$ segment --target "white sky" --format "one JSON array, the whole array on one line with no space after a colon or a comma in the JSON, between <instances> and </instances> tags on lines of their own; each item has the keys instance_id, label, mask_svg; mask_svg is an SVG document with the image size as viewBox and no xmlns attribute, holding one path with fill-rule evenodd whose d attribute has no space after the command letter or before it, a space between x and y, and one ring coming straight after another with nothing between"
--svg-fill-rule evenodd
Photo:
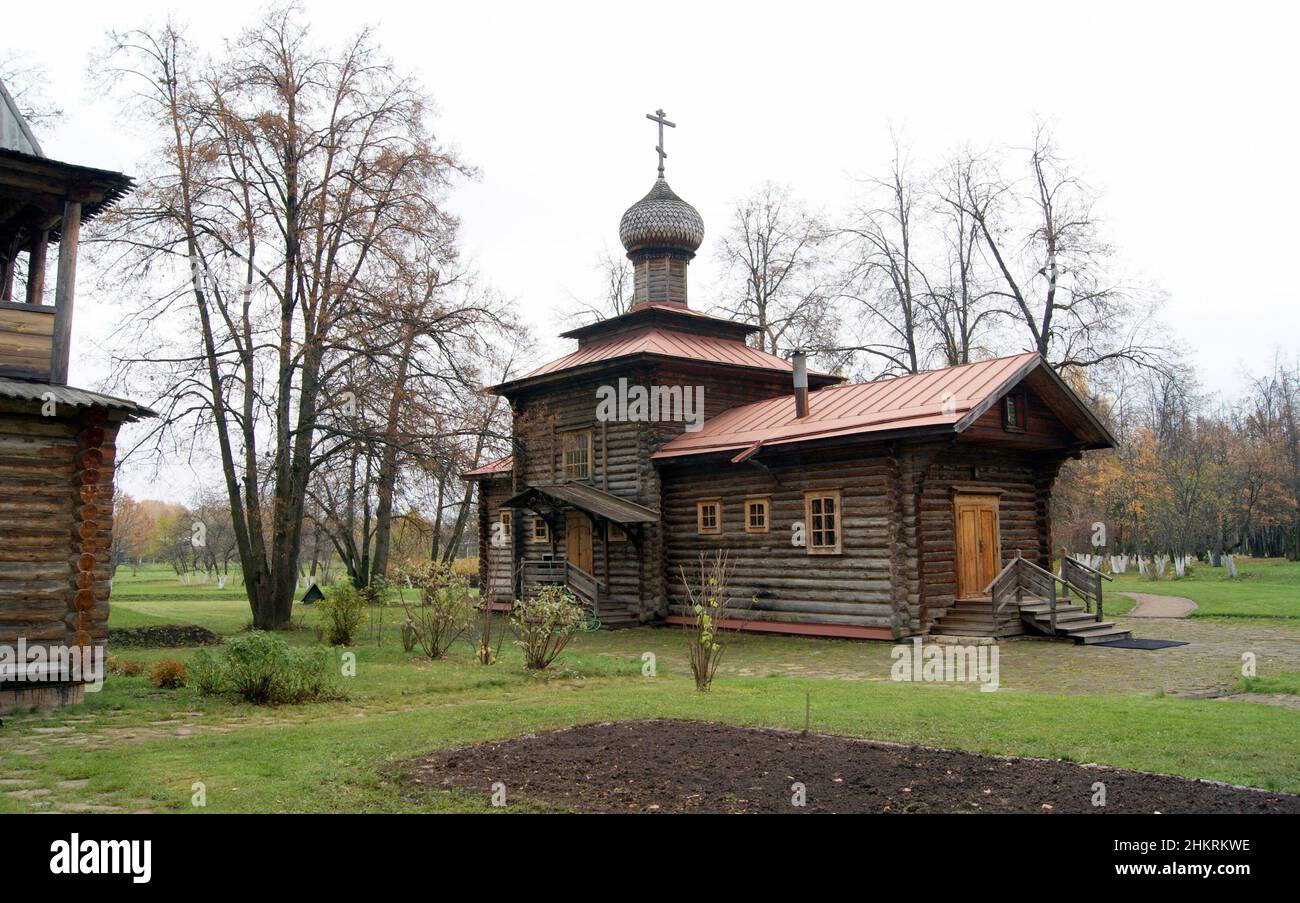
<instances>
[{"instance_id":1,"label":"white sky","mask_svg":"<svg viewBox=\"0 0 1300 903\"><path fill-rule=\"evenodd\" d=\"M1279 4L1035 3L673 3L431 3L306 1L317 34L340 37L369 23L394 59L420 76L439 103L436 131L483 174L453 194L451 206L463 219L465 248L481 273L522 308L543 340L541 355L567 350L551 340L572 297L599 294L594 264L601 247L617 248L617 219L653 182L655 131L643 114L662 106L679 127L668 134L668 177L675 190L699 209L710 232L692 270L692 306L706 308L717 240L729 203L765 179L787 183L808 202L833 211L852 197L854 176L882 172L889 162L891 129L904 133L921 164L958 146L1024 146L1037 116L1052 121L1060 148L1105 196L1100 212L1125 268L1169 293L1165 317L1194 354L1204 383L1232 395L1279 352L1292 360L1300 351L1300 284L1290 272L1300 238L1297 165L1300 7ZM260 3L65 2L56 7L8 4L0 52L18 49L46 69L65 120L38 135L49 156L133 173L145 147L109 100L93 95L83 62L109 29L155 24L175 7L197 40L214 42L252 20ZM75 385L91 385L104 368L94 337L116 314L83 271L77 300ZM188 500L187 476L126 472L123 485L134 495Z\"/></svg>"}]
</instances>

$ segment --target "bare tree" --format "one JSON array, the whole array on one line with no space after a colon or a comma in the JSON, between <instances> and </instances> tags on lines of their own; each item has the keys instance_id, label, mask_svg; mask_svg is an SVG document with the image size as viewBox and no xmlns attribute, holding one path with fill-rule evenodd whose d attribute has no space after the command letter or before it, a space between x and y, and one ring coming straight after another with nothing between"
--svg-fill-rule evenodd
<instances>
[{"instance_id":1,"label":"bare tree","mask_svg":"<svg viewBox=\"0 0 1300 903\"><path fill-rule=\"evenodd\" d=\"M1001 312L993 301L993 279L982 262L980 230L960 200L969 186L977 180L982 161L967 153L948 160L935 176L931 191L931 205L938 219L942 245L941 275L928 281L924 304L936 347L943 365L954 366L968 363L989 350L989 330L995 326Z\"/></svg>"},{"instance_id":2,"label":"bare tree","mask_svg":"<svg viewBox=\"0 0 1300 903\"><path fill-rule=\"evenodd\" d=\"M634 272L631 263L624 255L616 253L605 247L599 255L595 268L600 280L601 289L590 301L574 297L572 307L565 313L565 320L574 319L594 322L622 315L630 311L634 298Z\"/></svg>"},{"instance_id":3,"label":"bare tree","mask_svg":"<svg viewBox=\"0 0 1300 903\"><path fill-rule=\"evenodd\" d=\"M44 67L28 60L25 54L20 51L7 50L0 53L0 79L16 105L21 116L34 128L55 124L63 117L63 111L48 95L45 89L49 79Z\"/></svg>"},{"instance_id":4,"label":"bare tree","mask_svg":"<svg viewBox=\"0 0 1300 903\"><path fill-rule=\"evenodd\" d=\"M994 294L1003 300L1009 317L1033 349L1061 370L1121 361L1142 366L1163 367L1166 363L1161 345L1150 324L1151 301L1143 302L1134 288L1122 284L1111 272L1113 249L1103 240L1095 210L1098 194L1074 174L1056 149L1049 131L1040 125L1028 154L1028 178L1011 179L989 166L980 178L962 177L946 201L972 220L1000 285Z\"/></svg>"},{"instance_id":5,"label":"bare tree","mask_svg":"<svg viewBox=\"0 0 1300 903\"><path fill-rule=\"evenodd\" d=\"M917 246L918 190L909 173L904 154L896 140L890 174L886 180L866 180L872 198L858 210L850 225L838 231L847 263L842 292L858 312L857 323L862 327L860 341L846 350L866 353L880 362L884 373L917 373L923 368L926 319L923 303L928 284L920 265L920 250Z\"/></svg>"},{"instance_id":6,"label":"bare tree","mask_svg":"<svg viewBox=\"0 0 1300 903\"><path fill-rule=\"evenodd\" d=\"M202 60L175 26L114 35L103 68L164 142L134 198L113 212L111 238L127 262L133 286L156 289L136 322L142 327L183 313L194 347L151 349L143 334L128 338L146 353L126 353L119 359L127 371L151 367L164 415L158 428L168 432L183 424L215 433L255 626L278 629L289 624L318 421L325 398L323 369L345 325L374 295L363 290L386 248L420 234L444 230L451 219L438 203L451 179L469 170L434 142L425 123L429 103L422 90L383 57L365 30L336 50L313 44L298 6L273 8L230 44L222 59ZM164 284L180 269L183 282Z\"/></svg>"},{"instance_id":7,"label":"bare tree","mask_svg":"<svg viewBox=\"0 0 1300 903\"><path fill-rule=\"evenodd\" d=\"M721 238L719 253L723 267L724 299L718 306L721 314L760 327L755 339L758 348L773 354L796 348L818 350L832 347L837 328L830 274L822 255L830 232L820 217L792 198L789 188L765 183L735 205L730 225Z\"/></svg>"}]
</instances>

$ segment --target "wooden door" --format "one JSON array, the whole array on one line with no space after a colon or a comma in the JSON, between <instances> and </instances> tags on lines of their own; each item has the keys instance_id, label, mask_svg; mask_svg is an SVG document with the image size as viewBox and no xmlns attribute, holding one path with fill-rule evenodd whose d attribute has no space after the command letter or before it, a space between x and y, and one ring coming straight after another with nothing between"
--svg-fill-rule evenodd
<instances>
[{"instance_id":1,"label":"wooden door","mask_svg":"<svg viewBox=\"0 0 1300 903\"><path fill-rule=\"evenodd\" d=\"M576 511L567 511L565 518L565 548L567 561L589 574L593 573L592 523L586 514Z\"/></svg>"},{"instance_id":2,"label":"wooden door","mask_svg":"<svg viewBox=\"0 0 1300 903\"><path fill-rule=\"evenodd\" d=\"M954 501L957 582L956 595L958 599L981 596L1000 570L1000 548L998 506L1000 498L990 495L957 495Z\"/></svg>"}]
</instances>

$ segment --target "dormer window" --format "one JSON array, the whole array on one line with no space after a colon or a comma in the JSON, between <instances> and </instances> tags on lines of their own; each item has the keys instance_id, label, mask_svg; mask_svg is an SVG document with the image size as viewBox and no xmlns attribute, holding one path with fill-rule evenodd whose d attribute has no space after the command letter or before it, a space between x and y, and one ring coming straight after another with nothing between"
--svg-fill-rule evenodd
<instances>
[{"instance_id":1,"label":"dormer window","mask_svg":"<svg viewBox=\"0 0 1300 903\"><path fill-rule=\"evenodd\" d=\"M1002 403L1002 421L1003 429L1008 432L1024 433L1027 428L1027 409L1026 396L1024 392L1014 392L1004 397Z\"/></svg>"}]
</instances>

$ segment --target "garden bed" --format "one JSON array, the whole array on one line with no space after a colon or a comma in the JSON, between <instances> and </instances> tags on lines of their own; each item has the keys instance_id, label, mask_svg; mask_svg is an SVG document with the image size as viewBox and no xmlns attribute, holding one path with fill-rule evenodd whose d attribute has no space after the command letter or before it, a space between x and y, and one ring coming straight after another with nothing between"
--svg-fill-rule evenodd
<instances>
[{"instance_id":1,"label":"garden bed","mask_svg":"<svg viewBox=\"0 0 1300 903\"><path fill-rule=\"evenodd\" d=\"M119 648L173 648L215 645L222 641L219 635L208 629L198 625L166 625L134 628L120 628L110 629L108 635L108 645L110 649Z\"/></svg>"},{"instance_id":2,"label":"garden bed","mask_svg":"<svg viewBox=\"0 0 1300 903\"><path fill-rule=\"evenodd\" d=\"M1300 813L1300 797L1181 778L1049 760L989 756L815 734L684 721L633 721L585 725L516 739L448 750L404 764L400 776L412 794L459 789L489 797L493 783L502 782L510 805L526 802L563 810L599 812L783 813L788 812L880 813L1068 812L1169 813ZM796 781L806 787L806 806L792 805ZM1093 806L1096 782L1105 783L1106 806Z\"/></svg>"}]
</instances>

